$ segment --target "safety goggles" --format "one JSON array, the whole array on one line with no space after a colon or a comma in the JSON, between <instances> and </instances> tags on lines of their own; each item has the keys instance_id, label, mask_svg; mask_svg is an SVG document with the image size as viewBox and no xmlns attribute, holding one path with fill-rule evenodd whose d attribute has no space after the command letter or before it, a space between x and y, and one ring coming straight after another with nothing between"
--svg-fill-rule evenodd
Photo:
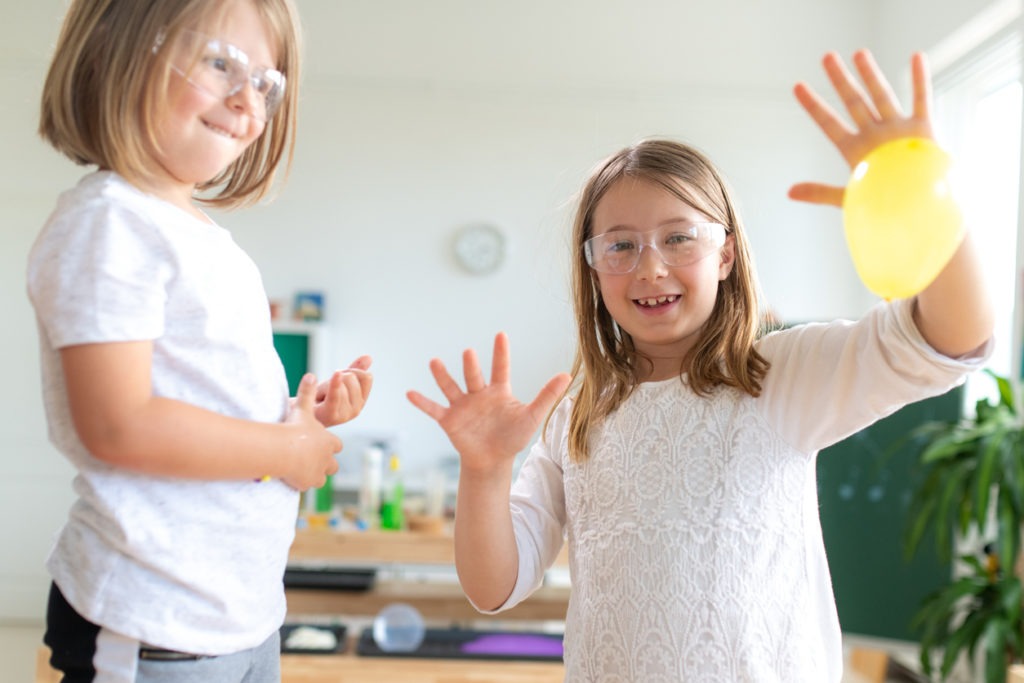
<instances>
[{"instance_id":1,"label":"safety goggles","mask_svg":"<svg viewBox=\"0 0 1024 683\"><path fill-rule=\"evenodd\" d=\"M218 99L228 99L249 86L255 95L253 99L252 115L265 122L273 116L283 100L287 78L277 69L252 65L247 54L237 46L192 30L182 30L170 54L170 64L173 70L182 76L194 87ZM158 50L164 42L165 34L160 32L153 52Z\"/></svg>"},{"instance_id":2,"label":"safety goggles","mask_svg":"<svg viewBox=\"0 0 1024 683\"><path fill-rule=\"evenodd\" d=\"M722 224L708 222L668 226L645 232L629 230L614 230L592 237L584 242L583 248L587 264L598 272L613 274L624 274L632 271L639 265L643 248L650 247L656 251L665 265L676 267L694 264L723 246L726 236L726 229Z\"/></svg>"}]
</instances>

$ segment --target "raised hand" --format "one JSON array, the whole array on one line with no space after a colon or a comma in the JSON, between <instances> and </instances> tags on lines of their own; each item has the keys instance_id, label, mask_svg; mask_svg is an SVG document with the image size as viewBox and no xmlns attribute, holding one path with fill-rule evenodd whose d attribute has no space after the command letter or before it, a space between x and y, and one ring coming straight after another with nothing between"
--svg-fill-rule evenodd
<instances>
[{"instance_id":1,"label":"raised hand","mask_svg":"<svg viewBox=\"0 0 1024 683\"><path fill-rule=\"evenodd\" d=\"M549 380L530 404L523 404L511 392L509 342L504 332L495 337L490 383L485 380L475 352L471 349L463 352L464 391L451 376L442 362L436 358L430 361L431 372L449 405L445 407L415 391L407 391L407 396L414 405L439 423L460 455L462 470L485 472L507 466L528 443L541 424L547 413L568 387L571 377L563 372Z\"/></svg>"},{"instance_id":2,"label":"raised hand","mask_svg":"<svg viewBox=\"0 0 1024 683\"><path fill-rule=\"evenodd\" d=\"M281 478L287 484L300 491L324 485L327 476L337 471L338 463L334 455L342 449L342 441L324 428L315 415L317 392L316 378L310 373L302 378L295 397L284 423L293 428L294 436L290 439L287 453L283 454L289 474Z\"/></svg>"},{"instance_id":3,"label":"raised hand","mask_svg":"<svg viewBox=\"0 0 1024 683\"><path fill-rule=\"evenodd\" d=\"M852 126L845 120L805 83L799 83L793 88L797 100L841 153L851 169L872 150L885 142L906 137L934 138L931 108L931 89L929 72L925 56L919 52L912 56L913 105L910 115L905 115L892 89L869 51L861 50L853 54L853 63L863 83L859 84L837 53L827 53L823 59L824 69L853 122ZM789 191L790 198L811 203L841 206L844 188L815 182L795 184Z\"/></svg>"},{"instance_id":4,"label":"raised hand","mask_svg":"<svg viewBox=\"0 0 1024 683\"><path fill-rule=\"evenodd\" d=\"M365 355L358 358L345 370L336 371L329 380L320 384L316 391L314 413L318 421L323 425L328 427L344 423L356 417L364 407L372 386L374 376L368 371L372 361L370 357Z\"/></svg>"}]
</instances>

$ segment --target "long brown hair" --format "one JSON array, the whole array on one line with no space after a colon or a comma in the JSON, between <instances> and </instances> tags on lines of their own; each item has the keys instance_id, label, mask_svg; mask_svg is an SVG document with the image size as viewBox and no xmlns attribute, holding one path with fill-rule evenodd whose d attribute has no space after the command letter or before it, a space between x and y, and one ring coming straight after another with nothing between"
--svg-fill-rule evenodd
<instances>
[{"instance_id":1,"label":"long brown hair","mask_svg":"<svg viewBox=\"0 0 1024 683\"><path fill-rule=\"evenodd\" d=\"M630 335L617 324L603 303L596 274L587 264L582 246L592 235L594 210L610 186L623 177L636 178L655 183L725 227L734 240L735 262L730 274L719 283L715 306L692 352L682 361L680 372L694 391L705 396L720 385L734 387L757 397L769 364L753 347L760 330L759 294L755 270L743 227L726 181L706 156L692 147L672 140L652 139L639 142L612 155L597 167L581 191L572 234L573 267L572 278L577 327L578 347L572 370L576 391L569 424L569 450L571 459L578 462L589 458L589 439L594 425L619 407L637 386L637 368L642 359Z\"/></svg>"},{"instance_id":2,"label":"long brown hair","mask_svg":"<svg viewBox=\"0 0 1024 683\"><path fill-rule=\"evenodd\" d=\"M271 189L279 165L284 159L286 172L290 167L294 151L301 39L298 14L291 0L74 0L66 15L42 92L39 134L55 148L76 163L112 170L131 181L145 178L149 152L156 146L154 121L170 74L169 62L158 53L165 37L168 45L179 32L219 17L233 2L252 2L277 44L277 69L287 76L284 100L257 140L217 176L198 186L197 202L229 209L257 201Z\"/></svg>"}]
</instances>

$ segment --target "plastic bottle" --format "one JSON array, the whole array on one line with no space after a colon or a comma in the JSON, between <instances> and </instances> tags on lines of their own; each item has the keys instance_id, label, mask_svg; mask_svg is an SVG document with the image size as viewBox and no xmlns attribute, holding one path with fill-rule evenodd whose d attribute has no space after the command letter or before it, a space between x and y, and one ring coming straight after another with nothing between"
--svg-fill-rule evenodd
<instances>
[{"instance_id":1,"label":"plastic bottle","mask_svg":"<svg viewBox=\"0 0 1024 683\"><path fill-rule=\"evenodd\" d=\"M389 465L383 492L384 499L381 506L380 525L381 529L398 530L404 528L404 517L403 508L404 488L400 472L400 462L397 454L392 454L389 460Z\"/></svg>"},{"instance_id":2,"label":"plastic bottle","mask_svg":"<svg viewBox=\"0 0 1024 683\"><path fill-rule=\"evenodd\" d=\"M327 475L325 484L315 490L315 509L317 513L328 513L332 511L334 494L333 483L333 475Z\"/></svg>"},{"instance_id":3,"label":"plastic bottle","mask_svg":"<svg viewBox=\"0 0 1024 683\"><path fill-rule=\"evenodd\" d=\"M383 445L379 443L374 443L363 451L362 458L361 480L359 492L359 519L369 528L377 527L379 522L380 502L380 497L382 482L382 469Z\"/></svg>"}]
</instances>

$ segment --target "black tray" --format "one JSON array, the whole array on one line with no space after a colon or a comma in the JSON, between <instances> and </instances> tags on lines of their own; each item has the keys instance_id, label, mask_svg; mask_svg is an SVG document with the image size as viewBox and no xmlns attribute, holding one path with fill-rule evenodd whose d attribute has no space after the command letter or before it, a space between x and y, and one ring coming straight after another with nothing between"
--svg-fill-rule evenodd
<instances>
[{"instance_id":1,"label":"black tray","mask_svg":"<svg viewBox=\"0 0 1024 683\"><path fill-rule=\"evenodd\" d=\"M354 591L366 591L373 587L376 575L376 570L371 568L310 568L288 567L284 573L284 587L290 589L320 589Z\"/></svg>"},{"instance_id":2,"label":"black tray","mask_svg":"<svg viewBox=\"0 0 1024 683\"><path fill-rule=\"evenodd\" d=\"M347 645L347 627L343 625L331 625L292 623L283 625L280 629L281 654L337 654L345 652ZM303 626L329 631L334 634L337 640L337 646L332 649L302 648L292 648L286 646L287 638L293 631Z\"/></svg>"},{"instance_id":3,"label":"black tray","mask_svg":"<svg viewBox=\"0 0 1024 683\"><path fill-rule=\"evenodd\" d=\"M459 659L498 660L562 661L562 636L557 634L509 631L495 631L464 629L427 629L422 644L416 650L409 652L385 652L379 648L373 638L371 627L362 632L356 645L356 651L359 655L375 657L438 658Z\"/></svg>"}]
</instances>

